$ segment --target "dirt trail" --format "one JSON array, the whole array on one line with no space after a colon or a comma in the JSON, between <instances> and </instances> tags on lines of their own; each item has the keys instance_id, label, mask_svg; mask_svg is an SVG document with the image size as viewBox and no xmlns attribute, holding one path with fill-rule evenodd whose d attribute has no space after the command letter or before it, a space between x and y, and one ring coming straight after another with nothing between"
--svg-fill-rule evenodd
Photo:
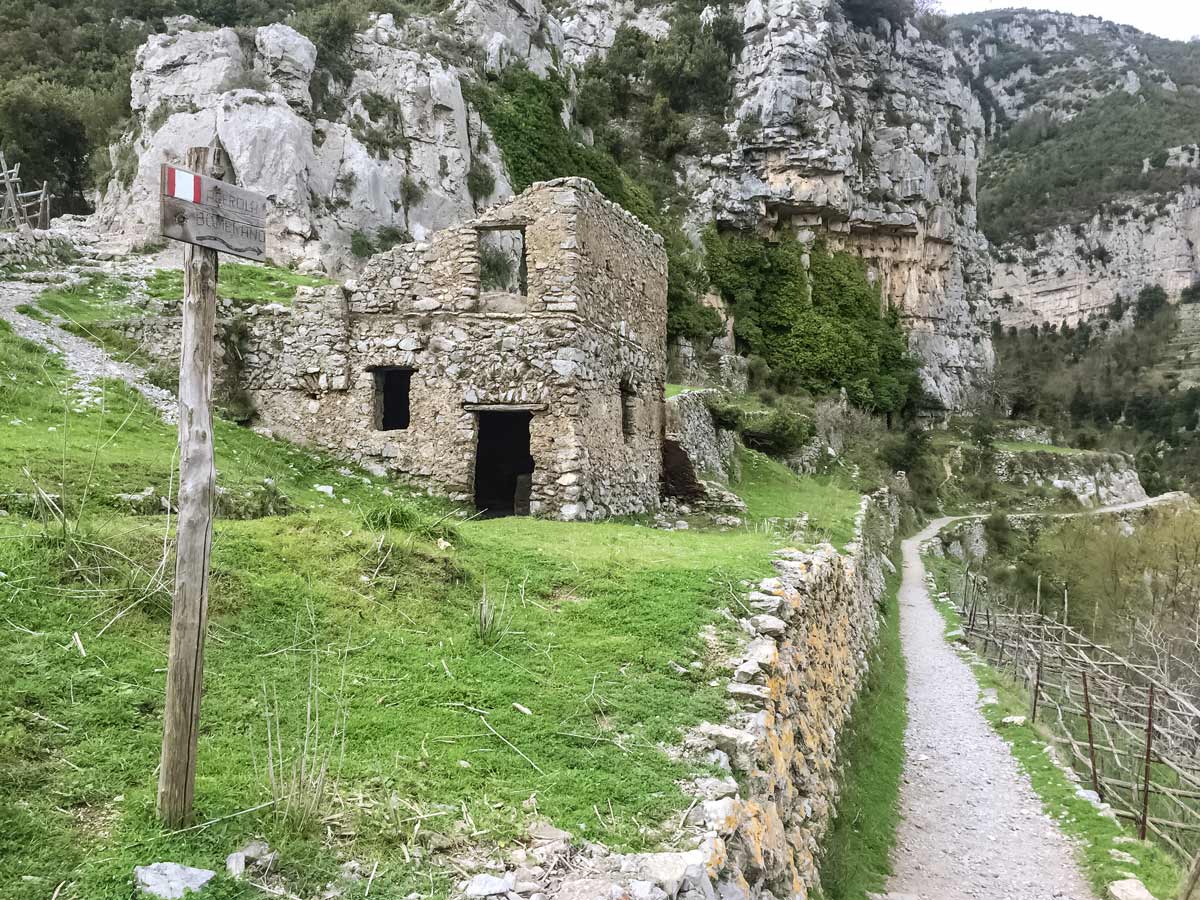
<instances>
[{"instance_id":1,"label":"dirt trail","mask_svg":"<svg viewBox=\"0 0 1200 900\"><path fill-rule=\"evenodd\" d=\"M893 857L894 873L888 883L889 898L933 900L968 897L990 900L1043 900L1048 897L1093 900L1094 895L1074 860L1074 846L1043 811L1042 804L1005 743L980 712L978 685L970 669L944 639L944 622L928 595L919 547L950 523L967 517L949 517L938 520L902 544L903 574L900 595L902 641L908 668L908 722L904 779L901 790L901 820ZM1088 515L1129 510L1178 501L1187 495L1171 494L1063 516Z\"/></svg>"},{"instance_id":2,"label":"dirt trail","mask_svg":"<svg viewBox=\"0 0 1200 900\"><path fill-rule=\"evenodd\" d=\"M129 362L115 359L102 347L67 331L54 322L35 319L18 311L17 307L23 304L35 304L37 296L50 285L20 281L0 281L0 318L8 322L16 333L47 348L60 356L75 378L79 404L83 405L94 401L101 394L97 382L104 379L120 379L132 386L169 422L175 421L177 403L174 394L147 382L145 370Z\"/></svg>"},{"instance_id":3,"label":"dirt trail","mask_svg":"<svg viewBox=\"0 0 1200 900\"><path fill-rule=\"evenodd\" d=\"M1093 899L1094 895L1075 863L1072 845L1042 809L1041 803L1004 741L984 718L979 708L979 689L971 671L944 639L944 622L928 596L919 546L954 519L938 519L921 533L903 542L903 577L900 593L902 639L908 668L908 714L905 773L901 791L901 818L888 888L891 898L910 897L934 900L967 897L995 900L1041 900L1051 898Z\"/></svg>"}]
</instances>

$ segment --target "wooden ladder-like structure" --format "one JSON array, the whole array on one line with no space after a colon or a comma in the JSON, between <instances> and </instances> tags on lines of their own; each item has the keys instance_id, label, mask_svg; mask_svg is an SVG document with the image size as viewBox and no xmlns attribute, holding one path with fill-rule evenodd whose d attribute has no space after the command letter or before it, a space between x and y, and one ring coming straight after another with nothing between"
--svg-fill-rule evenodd
<instances>
[{"instance_id":1,"label":"wooden ladder-like structure","mask_svg":"<svg viewBox=\"0 0 1200 900\"><path fill-rule=\"evenodd\" d=\"M21 191L20 168L19 163L10 168L2 152L0 152L0 229L17 229L23 226L42 229L48 228L50 223L50 202L51 196L45 181L39 189L28 191Z\"/></svg>"}]
</instances>

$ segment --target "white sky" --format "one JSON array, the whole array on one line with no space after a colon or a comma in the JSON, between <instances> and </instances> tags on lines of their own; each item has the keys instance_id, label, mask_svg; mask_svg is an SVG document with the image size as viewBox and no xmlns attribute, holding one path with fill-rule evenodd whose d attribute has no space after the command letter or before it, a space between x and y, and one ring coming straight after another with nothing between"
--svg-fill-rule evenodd
<instances>
[{"instance_id":1,"label":"white sky","mask_svg":"<svg viewBox=\"0 0 1200 900\"><path fill-rule=\"evenodd\" d=\"M1178 40L1186 40L1200 33L1200 3L1195 0L1045 0L1035 3L1022 3L1011 0L942 0L939 4L947 14L951 14L1018 7L1032 9L1045 9L1082 15L1095 15L1119 23L1131 25L1149 33Z\"/></svg>"}]
</instances>

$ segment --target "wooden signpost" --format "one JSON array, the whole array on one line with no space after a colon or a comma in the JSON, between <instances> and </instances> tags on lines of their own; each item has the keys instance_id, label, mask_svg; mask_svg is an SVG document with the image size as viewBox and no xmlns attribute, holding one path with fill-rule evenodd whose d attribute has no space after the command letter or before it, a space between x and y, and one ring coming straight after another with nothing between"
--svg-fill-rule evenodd
<instances>
[{"instance_id":1,"label":"wooden signpost","mask_svg":"<svg viewBox=\"0 0 1200 900\"><path fill-rule=\"evenodd\" d=\"M161 761L157 799L158 815L169 828L187 825L193 805L208 598L208 581L215 482L211 394L217 294L218 250L253 259L265 258L266 199L222 182L226 169L225 153L216 141L209 147L192 148L187 155L187 170L169 166L162 167L162 235L188 243L184 255L184 288L178 412L179 476L175 589L172 610Z\"/></svg>"},{"instance_id":2,"label":"wooden signpost","mask_svg":"<svg viewBox=\"0 0 1200 900\"><path fill-rule=\"evenodd\" d=\"M192 157L189 152L189 168L185 169L163 164L161 172L161 232L163 236L198 246L259 261L266 259L265 223L270 203L262 196L223 182L219 177L192 170L201 168L191 163Z\"/></svg>"}]
</instances>

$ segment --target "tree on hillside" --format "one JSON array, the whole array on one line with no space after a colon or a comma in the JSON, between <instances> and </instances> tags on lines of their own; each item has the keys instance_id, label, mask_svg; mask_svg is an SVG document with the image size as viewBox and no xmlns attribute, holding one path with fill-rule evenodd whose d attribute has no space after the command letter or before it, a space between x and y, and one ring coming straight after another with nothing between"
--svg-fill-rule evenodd
<instances>
[{"instance_id":1,"label":"tree on hillside","mask_svg":"<svg viewBox=\"0 0 1200 900\"><path fill-rule=\"evenodd\" d=\"M1137 297L1135 313L1135 325L1141 327L1155 318L1168 306L1168 299L1165 291L1160 285L1149 285L1142 288Z\"/></svg>"},{"instance_id":2,"label":"tree on hillside","mask_svg":"<svg viewBox=\"0 0 1200 900\"><path fill-rule=\"evenodd\" d=\"M65 89L33 77L25 77L4 86L0 91L0 144L10 165L19 163L23 185L28 189L39 187L44 180L56 198L54 212L86 212L85 188L86 162L89 146L87 131L70 95Z\"/></svg>"}]
</instances>

